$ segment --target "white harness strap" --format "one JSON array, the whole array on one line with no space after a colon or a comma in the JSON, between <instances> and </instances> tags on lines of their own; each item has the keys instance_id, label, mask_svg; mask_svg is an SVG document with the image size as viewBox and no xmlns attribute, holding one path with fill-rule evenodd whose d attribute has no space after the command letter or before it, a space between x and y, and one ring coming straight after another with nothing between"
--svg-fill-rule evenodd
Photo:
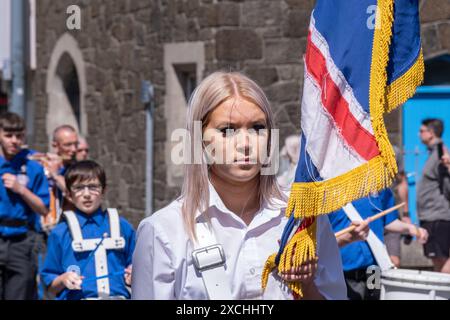
<instances>
[{"instance_id":1,"label":"white harness strap","mask_svg":"<svg viewBox=\"0 0 450 320\"><path fill-rule=\"evenodd\" d=\"M107 250L121 249L125 247L125 239L120 236L120 222L118 213L116 209L108 209L108 214L110 226L110 237L91 239L83 239L80 226L77 218L74 212L70 211L66 211L64 212L72 237L72 249L76 252L83 252L96 250L94 254L96 274L96 277L108 276L108 271ZM97 289L99 298L108 298L110 294L109 277L105 277L97 280Z\"/></svg>"},{"instance_id":2,"label":"white harness strap","mask_svg":"<svg viewBox=\"0 0 450 320\"><path fill-rule=\"evenodd\" d=\"M119 215L117 209L113 208L108 208L107 211L109 216L110 228L111 234L111 238L115 239L120 238L120 228Z\"/></svg>"},{"instance_id":3,"label":"white harness strap","mask_svg":"<svg viewBox=\"0 0 450 320\"><path fill-rule=\"evenodd\" d=\"M74 244L83 241L82 237L81 230L78 219L77 220L76 216L73 211L65 211L64 214L69 227L70 232L72 236L72 247L74 251L80 251L79 246L78 246Z\"/></svg>"},{"instance_id":4,"label":"white harness strap","mask_svg":"<svg viewBox=\"0 0 450 320\"><path fill-rule=\"evenodd\" d=\"M367 238L367 242L372 252L379 267L383 271L394 268L394 264L393 264L383 243L375 234L372 230L370 230ZM364 221L360 215L354 206L350 203L342 207L347 216L351 221Z\"/></svg>"},{"instance_id":5,"label":"white harness strap","mask_svg":"<svg viewBox=\"0 0 450 320\"><path fill-rule=\"evenodd\" d=\"M192 253L193 262L196 269L201 275L209 298L211 300L232 300L230 284L228 277L225 271L225 263L226 261L225 254L221 245L217 243L215 236L207 223L199 222L196 225L197 242L194 243L195 250Z\"/></svg>"}]
</instances>

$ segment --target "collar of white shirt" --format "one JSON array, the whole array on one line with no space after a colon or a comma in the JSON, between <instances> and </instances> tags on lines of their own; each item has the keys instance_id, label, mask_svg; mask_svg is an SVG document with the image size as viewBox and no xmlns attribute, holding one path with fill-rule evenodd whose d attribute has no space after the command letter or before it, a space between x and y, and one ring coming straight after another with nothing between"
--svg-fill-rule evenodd
<instances>
[{"instance_id":1,"label":"collar of white shirt","mask_svg":"<svg viewBox=\"0 0 450 320\"><path fill-rule=\"evenodd\" d=\"M241 224L245 225L242 219L235 213L228 209L222 200L214 187L211 182L208 182L209 190L209 208L215 207L219 211L228 215ZM269 204L265 201L259 211L255 215L255 217L261 215L263 220L266 221L279 216L281 214L280 210L286 207L286 202L276 199L272 199L273 204ZM202 212L198 211L196 215L196 220L199 221L202 217L208 210ZM259 223L264 221L259 221Z\"/></svg>"}]
</instances>

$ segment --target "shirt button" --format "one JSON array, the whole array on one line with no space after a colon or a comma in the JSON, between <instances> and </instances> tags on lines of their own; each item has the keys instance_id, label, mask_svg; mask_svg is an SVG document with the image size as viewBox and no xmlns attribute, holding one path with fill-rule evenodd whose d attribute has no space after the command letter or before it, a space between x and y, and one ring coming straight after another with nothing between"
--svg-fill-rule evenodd
<instances>
[{"instance_id":1,"label":"shirt button","mask_svg":"<svg viewBox=\"0 0 450 320\"><path fill-rule=\"evenodd\" d=\"M252 268L251 267L250 272L253 276L255 274L255 270L256 269Z\"/></svg>"}]
</instances>

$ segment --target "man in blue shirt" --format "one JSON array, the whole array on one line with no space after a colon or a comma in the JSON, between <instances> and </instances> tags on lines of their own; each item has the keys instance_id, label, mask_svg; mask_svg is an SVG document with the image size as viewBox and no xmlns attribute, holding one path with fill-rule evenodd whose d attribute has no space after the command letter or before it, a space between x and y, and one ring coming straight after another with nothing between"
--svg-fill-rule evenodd
<instances>
[{"instance_id":1,"label":"man in blue shirt","mask_svg":"<svg viewBox=\"0 0 450 320\"><path fill-rule=\"evenodd\" d=\"M355 240L346 241L347 234L337 239L340 248L347 288L348 299L355 300L379 299L380 290L375 289L370 291L367 287L367 268L373 265L377 265L375 258L367 242L363 241L352 242ZM369 223L370 230L384 243L384 230L392 232L407 234L418 237L419 241L426 242L428 235L424 229L418 228L412 224L408 224L399 220L397 211L394 211L376 220ZM394 197L391 189L385 189L379 193L351 202L359 214L364 220L378 213L394 206ZM351 221L347 216L344 210L341 209L330 214L329 219L335 233L351 225Z\"/></svg>"},{"instance_id":2,"label":"man in blue shirt","mask_svg":"<svg viewBox=\"0 0 450 320\"><path fill-rule=\"evenodd\" d=\"M52 146L56 154L48 153L47 156L48 159L47 164L48 172L50 180L56 189L55 195L59 202L59 205L63 211L66 210L73 210L74 208L70 201L64 196L67 192L64 179L64 175L68 167L76 162L76 154L78 149L79 139L76 129L70 125L62 125L53 130L53 137Z\"/></svg>"},{"instance_id":3,"label":"man in blue shirt","mask_svg":"<svg viewBox=\"0 0 450 320\"><path fill-rule=\"evenodd\" d=\"M65 172L70 165L76 162L76 154L78 149L79 139L76 129L70 125L64 124L56 128L53 132L53 137L52 146L55 153L42 153L32 152L32 158L40 162L45 167L50 189L51 199L50 213L45 219L41 219L43 229L48 233L58 223L61 212L65 210L74 210L74 206L66 196L67 191L64 180L64 176Z\"/></svg>"},{"instance_id":4,"label":"man in blue shirt","mask_svg":"<svg viewBox=\"0 0 450 320\"><path fill-rule=\"evenodd\" d=\"M53 132L53 137L52 146L55 153L42 153L32 152L32 157L41 163L46 170L46 174L49 181L50 195L50 213L43 219L37 216L36 223L37 230L41 231L39 234L40 251L38 255L39 267L42 270L42 264L45 258L47 247L47 235L55 226L59 222L60 215L63 210L74 210L72 203L64 196L67 192L65 187L64 176L65 170L74 162L78 144L78 135L76 129L69 125L60 125ZM42 281L39 282L39 298L52 299L52 295L43 288Z\"/></svg>"},{"instance_id":5,"label":"man in blue shirt","mask_svg":"<svg viewBox=\"0 0 450 320\"><path fill-rule=\"evenodd\" d=\"M41 165L27 158L29 151L23 148L25 133L25 123L21 117L14 113L6 112L0 115L0 143L2 154L0 158L0 284L0 299L15 300L34 299L36 295L36 248L35 243L36 237L33 227L35 220L35 213L44 216L48 214L49 194L48 183Z\"/></svg>"},{"instance_id":6,"label":"man in blue shirt","mask_svg":"<svg viewBox=\"0 0 450 320\"><path fill-rule=\"evenodd\" d=\"M104 171L98 164L92 161L81 161L69 167L65 175L65 182L68 192L68 196L76 208L75 212L65 211L63 220L54 228L49 237L47 255L41 277L52 293L56 294L58 299L76 300L80 299L99 298L107 299L117 297L129 298L130 294L127 288L131 283L131 269L132 255L135 245L135 232L130 224L123 218L118 216L116 211L111 209L103 210L101 204L104 195L106 184L106 179Z\"/></svg>"}]
</instances>

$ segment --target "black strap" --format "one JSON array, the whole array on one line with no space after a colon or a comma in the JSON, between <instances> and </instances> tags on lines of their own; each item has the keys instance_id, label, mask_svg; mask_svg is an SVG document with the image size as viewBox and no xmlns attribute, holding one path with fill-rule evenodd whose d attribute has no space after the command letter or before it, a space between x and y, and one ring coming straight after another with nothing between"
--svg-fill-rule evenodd
<instances>
[{"instance_id":1,"label":"black strap","mask_svg":"<svg viewBox=\"0 0 450 320\"><path fill-rule=\"evenodd\" d=\"M443 149L443 142L439 142L437 145L438 161L439 161L438 168L438 182L440 193L443 194L444 192L444 178L448 172L447 168L440 162L444 154Z\"/></svg>"},{"instance_id":2,"label":"black strap","mask_svg":"<svg viewBox=\"0 0 450 320\"><path fill-rule=\"evenodd\" d=\"M367 270L365 269L353 269L355 270L345 271L344 270L344 274L345 278L348 278L357 281L361 281L366 279L367 277Z\"/></svg>"},{"instance_id":3,"label":"black strap","mask_svg":"<svg viewBox=\"0 0 450 320\"><path fill-rule=\"evenodd\" d=\"M22 227L27 226L25 227L30 227L30 225L28 221L26 220L12 219L4 218L0 218L0 226L16 228Z\"/></svg>"}]
</instances>

